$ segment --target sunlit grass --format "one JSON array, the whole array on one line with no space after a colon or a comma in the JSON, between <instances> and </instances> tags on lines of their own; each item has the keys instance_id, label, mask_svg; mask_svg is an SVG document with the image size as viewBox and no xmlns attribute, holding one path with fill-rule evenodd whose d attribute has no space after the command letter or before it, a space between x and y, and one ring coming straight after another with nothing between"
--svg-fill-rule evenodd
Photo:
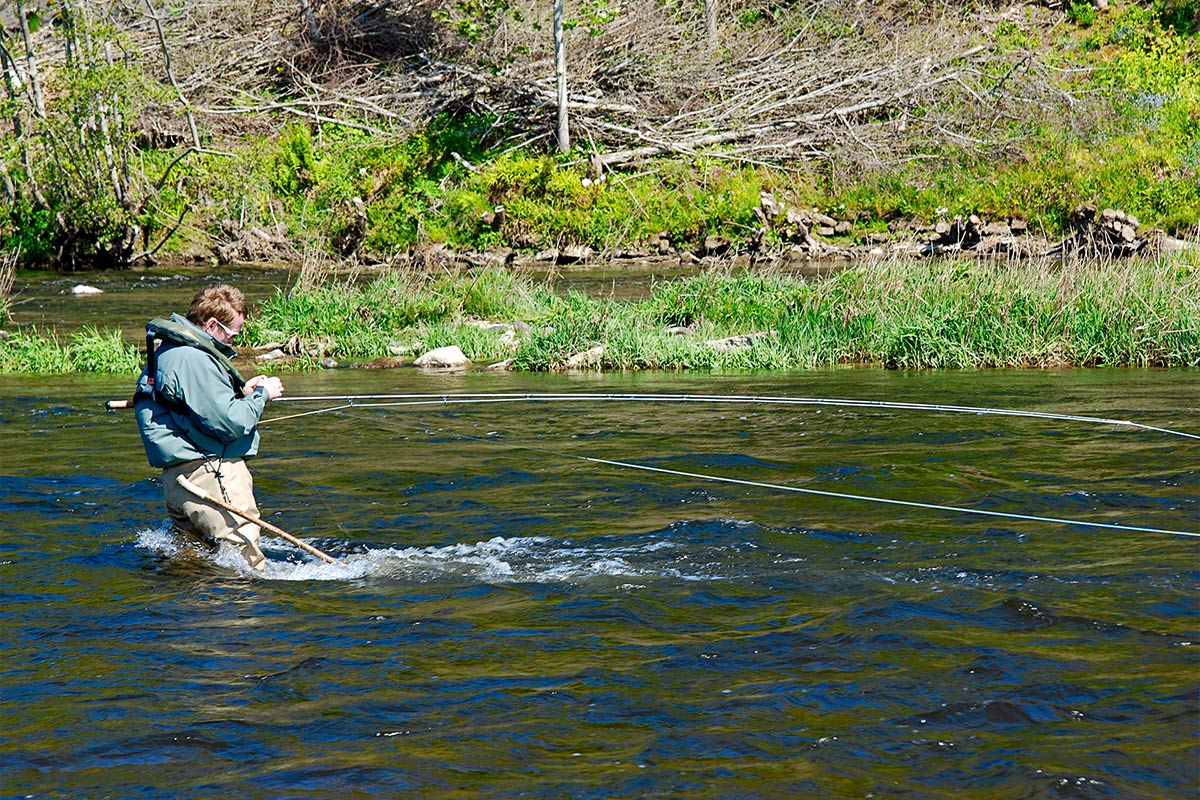
<instances>
[{"instance_id":1,"label":"sunlit grass","mask_svg":"<svg viewBox=\"0 0 1200 800\"><path fill-rule=\"evenodd\" d=\"M1108 263L933 261L896 260L850 266L831 276L806 279L771 271L709 272L656 284L646 299L634 302L592 297L574 291L560 297L543 284L498 268L457 274L423 275L393 272L362 284L329 284L313 289L277 293L246 325L246 343L298 337L308 354L294 367L309 368L318 363L312 352L351 362L387 358L410 359L421 350L456 344L476 364L511 360L514 370L562 370L575 355L597 348L603 351L587 367L609 370L778 370L863 365L903 369L1013 367L1200 367L1200 263L1193 257ZM63 343L55 336L21 331L0 344L0 371L42 373L78 371L131 372L137 368L138 353L115 333L85 328ZM716 340L752 334L747 345L722 348Z\"/></svg>"},{"instance_id":2,"label":"sunlit grass","mask_svg":"<svg viewBox=\"0 0 1200 800\"><path fill-rule=\"evenodd\" d=\"M124 342L119 330L101 331L86 325L63 342L54 332L43 334L31 329L20 331L0 341L0 373L59 374L79 372L123 373L134 374L141 368L141 357L137 348Z\"/></svg>"},{"instance_id":3,"label":"sunlit grass","mask_svg":"<svg viewBox=\"0 0 1200 800\"><path fill-rule=\"evenodd\" d=\"M457 343L474 360L512 359L516 370L561 369L573 355L602 346L598 366L605 369L783 369L869 363L891 368L949 368L1083 366L1194 366L1200 364L1200 269L1186 261L1075 264L894 261L853 266L831 277L807 280L771 272L712 272L657 284L643 302L624 302L572 293L560 298L541 285L495 269L441 279L385 278L365 286L274 298L261 325L308 336L336 330L356 338L352 343L340 339L335 352L372 358L389 355L388 343L420 342L425 348ZM481 321L526 323L515 348L496 332L471 323ZM711 346L710 339L757 333L749 347L724 349Z\"/></svg>"}]
</instances>

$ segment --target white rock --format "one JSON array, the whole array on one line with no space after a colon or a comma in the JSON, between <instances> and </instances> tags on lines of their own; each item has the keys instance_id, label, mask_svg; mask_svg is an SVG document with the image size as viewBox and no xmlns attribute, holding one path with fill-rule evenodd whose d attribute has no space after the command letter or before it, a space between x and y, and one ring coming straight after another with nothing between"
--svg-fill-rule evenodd
<instances>
[{"instance_id":1,"label":"white rock","mask_svg":"<svg viewBox=\"0 0 1200 800\"><path fill-rule=\"evenodd\" d=\"M756 332L756 333L736 335L722 339L716 339L708 340L707 344L715 350L719 352L727 352L752 348L756 341L762 340L768 335L767 332Z\"/></svg>"},{"instance_id":2,"label":"white rock","mask_svg":"<svg viewBox=\"0 0 1200 800\"><path fill-rule=\"evenodd\" d=\"M566 362L567 369L577 369L587 366L597 365L604 352L604 345L597 345L585 351L576 354L570 357Z\"/></svg>"},{"instance_id":3,"label":"white rock","mask_svg":"<svg viewBox=\"0 0 1200 800\"><path fill-rule=\"evenodd\" d=\"M104 294L103 290L95 287L83 284L75 285L71 290L71 294L78 296L93 295Z\"/></svg>"},{"instance_id":4,"label":"white rock","mask_svg":"<svg viewBox=\"0 0 1200 800\"><path fill-rule=\"evenodd\" d=\"M438 368L447 368L464 366L471 362L457 345L451 345L430 350L417 358L413 363L415 367Z\"/></svg>"}]
</instances>

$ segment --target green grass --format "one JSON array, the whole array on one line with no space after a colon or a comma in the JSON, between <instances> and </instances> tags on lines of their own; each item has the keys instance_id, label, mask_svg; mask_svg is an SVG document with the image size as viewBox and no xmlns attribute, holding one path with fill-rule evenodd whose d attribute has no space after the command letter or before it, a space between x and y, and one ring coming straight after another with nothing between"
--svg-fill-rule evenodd
<instances>
[{"instance_id":1,"label":"green grass","mask_svg":"<svg viewBox=\"0 0 1200 800\"><path fill-rule=\"evenodd\" d=\"M136 374L143 364L137 348L124 342L119 330L101 331L86 325L63 342L55 333L42 334L33 329L20 331L0 341L0 374L41 374L46 375L87 372Z\"/></svg>"},{"instance_id":2,"label":"green grass","mask_svg":"<svg viewBox=\"0 0 1200 800\"><path fill-rule=\"evenodd\" d=\"M246 336L253 340L284 339L297 335L309 341L328 341L325 354L344 359L369 359L385 357L416 342L428 344L427 326L445 326L464 319L535 319L555 302L552 293L502 270L486 270L472 275L446 276L393 272L360 286L329 283L309 291L277 292L247 324Z\"/></svg>"},{"instance_id":3,"label":"green grass","mask_svg":"<svg viewBox=\"0 0 1200 800\"><path fill-rule=\"evenodd\" d=\"M1200 367L1200 264L1194 255L1182 258L1070 265L1058 262L997 264L972 261L892 261L851 266L831 276L805 279L772 272L711 272L656 284L646 299L634 302L592 297L575 292L560 297L545 285L500 269L440 276L393 272L361 284L329 284L307 291L280 292L249 318L243 340L250 343L298 337L308 350L351 362L388 357L412 358L421 351L455 343L478 365L511 358L514 370L561 370L572 356L598 346L604 349L596 367L607 370L778 370L863 365L896 369L1052 367ZM55 336L23 331L0 343L0 372L53 374L74 371L135 372L140 360L136 349L121 342L120 333L84 328L64 343ZM730 350L713 347L711 340L756 333L751 346ZM312 368L317 360L308 355L292 368ZM667 330L680 324L689 327L685 336Z\"/></svg>"},{"instance_id":4,"label":"green grass","mask_svg":"<svg viewBox=\"0 0 1200 800\"><path fill-rule=\"evenodd\" d=\"M893 262L854 266L830 277L805 280L770 272L708 273L657 284L647 299L636 303L594 298L574 292L560 298L543 286L498 269L436 279L388 276L359 287L338 287L274 298L254 323L256 331L310 338L335 337L331 354L368 359L395 354L397 342L432 347L457 343L471 359L483 362L512 358L515 370L561 369L571 356L597 346L605 348L599 366L605 369L784 369L859 364L908 369L941 368L1097 366L1200 366L1200 270L1192 260L1174 260L1067 266L1059 263ZM515 348L477 321L528 323ZM750 348L721 352L709 340L750 333L762 334ZM692 333L681 337L666 329L686 325Z\"/></svg>"}]
</instances>

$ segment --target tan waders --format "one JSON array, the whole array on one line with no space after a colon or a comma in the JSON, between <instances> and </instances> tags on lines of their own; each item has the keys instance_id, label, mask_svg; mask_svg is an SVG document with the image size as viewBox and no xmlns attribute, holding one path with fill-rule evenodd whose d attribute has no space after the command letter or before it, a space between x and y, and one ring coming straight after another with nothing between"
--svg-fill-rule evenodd
<instances>
[{"instance_id":1,"label":"tan waders","mask_svg":"<svg viewBox=\"0 0 1200 800\"><path fill-rule=\"evenodd\" d=\"M174 523L186 532L196 535L209 542L226 541L238 548L252 568L259 570L265 569L265 557L259 546L260 530L258 525L240 518L197 497L178 484L176 479L181 475L216 498L221 498L231 505L258 516L258 511L253 492L253 479L244 459L212 459L187 462L164 469L162 475L167 509Z\"/></svg>"}]
</instances>

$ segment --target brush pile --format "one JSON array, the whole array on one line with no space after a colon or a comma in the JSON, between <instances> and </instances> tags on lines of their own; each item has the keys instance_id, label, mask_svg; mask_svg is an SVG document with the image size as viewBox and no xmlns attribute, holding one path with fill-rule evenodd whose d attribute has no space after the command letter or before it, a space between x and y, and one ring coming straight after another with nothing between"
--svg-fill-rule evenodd
<instances>
[{"instance_id":1,"label":"brush pile","mask_svg":"<svg viewBox=\"0 0 1200 800\"><path fill-rule=\"evenodd\" d=\"M664 6L661 0L632 0L618 7L591 3L568 18L568 103L573 141L587 143L595 172L636 164L649 157L720 145L727 157L831 172L869 169L917 158L946 147L1002 152L1006 145L999 123L1052 100L1047 71L1031 54L981 45L988 26L1038 24L1049 11L1035 6L981 13L902 0L868 4L847 0L772 6L749 0L737 0L708 26L702 4ZM179 94L142 114L142 138L149 143L187 142L191 137L176 105L182 97L213 142L269 132L291 118L336 122L377 135L401 134L420 129L439 114L482 113L495 122L479 135L520 145L552 138L555 120L555 74L549 3L520 0L450 4L428 0L300 0L284 3L225 0L186 0L168 5L140 0L105 0L85 9L90 19L112 25L126 43L126 56L166 85L168 59Z\"/></svg>"}]
</instances>

